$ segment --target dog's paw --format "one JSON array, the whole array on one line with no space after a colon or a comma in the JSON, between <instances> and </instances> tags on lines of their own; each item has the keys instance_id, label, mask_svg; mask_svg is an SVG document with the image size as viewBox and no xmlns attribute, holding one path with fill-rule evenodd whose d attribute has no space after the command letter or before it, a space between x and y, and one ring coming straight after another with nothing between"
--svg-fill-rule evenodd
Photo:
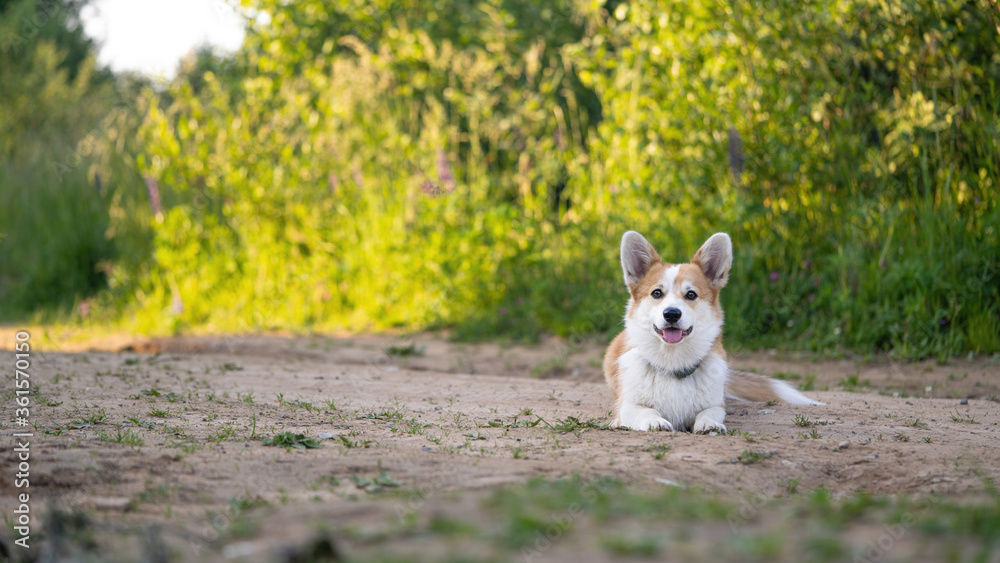
<instances>
[{"instance_id":1,"label":"dog's paw","mask_svg":"<svg viewBox=\"0 0 1000 563\"><path fill-rule=\"evenodd\" d=\"M696 421L692 429L693 433L700 434L707 434L711 432L717 432L721 434L727 431L724 425L709 418L705 418Z\"/></svg>"},{"instance_id":2,"label":"dog's paw","mask_svg":"<svg viewBox=\"0 0 1000 563\"><path fill-rule=\"evenodd\" d=\"M649 431L664 430L672 432L675 431L671 423L665 419L656 415L649 415L639 419L635 424L630 425L632 429L643 431Z\"/></svg>"}]
</instances>

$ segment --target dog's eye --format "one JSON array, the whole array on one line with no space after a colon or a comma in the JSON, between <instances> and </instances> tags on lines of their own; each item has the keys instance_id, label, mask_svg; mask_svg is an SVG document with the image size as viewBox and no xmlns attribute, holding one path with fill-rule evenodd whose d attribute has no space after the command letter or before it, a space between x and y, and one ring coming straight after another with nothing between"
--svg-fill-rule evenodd
<instances>
[{"instance_id":1,"label":"dog's eye","mask_svg":"<svg viewBox=\"0 0 1000 563\"><path fill-rule=\"evenodd\" d=\"M659 299L663 297L663 293L659 288L652 290L651 296L656 299Z\"/></svg>"},{"instance_id":2,"label":"dog's eye","mask_svg":"<svg viewBox=\"0 0 1000 563\"><path fill-rule=\"evenodd\" d=\"M697 299L697 295L694 291L690 290L686 293L685 298L689 300L693 300Z\"/></svg>"}]
</instances>

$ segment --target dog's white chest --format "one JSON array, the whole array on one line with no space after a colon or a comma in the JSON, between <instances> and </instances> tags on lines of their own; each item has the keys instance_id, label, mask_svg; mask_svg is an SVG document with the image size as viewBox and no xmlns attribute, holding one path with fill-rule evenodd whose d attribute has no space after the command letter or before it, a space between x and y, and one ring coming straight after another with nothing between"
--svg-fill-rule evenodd
<instances>
[{"instance_id":1,"label":"dog's white chest","mask_svg":"<svg viewBox=\"0 0 1000 563\"><path fill-rule=\"evenodd\" d=\"M621 356L618 363L621 368L621 385L623 402L654 409L662 417L671 423L675 430L690 430L694 425L696 416L705 409L724 404L725 380L728 369L726 362L716 355L710 355L703 360L697 370L687 377L679 378L669 372L659 369L645 360L637 349L632 349Z\"/></svg>"}]
</instances>

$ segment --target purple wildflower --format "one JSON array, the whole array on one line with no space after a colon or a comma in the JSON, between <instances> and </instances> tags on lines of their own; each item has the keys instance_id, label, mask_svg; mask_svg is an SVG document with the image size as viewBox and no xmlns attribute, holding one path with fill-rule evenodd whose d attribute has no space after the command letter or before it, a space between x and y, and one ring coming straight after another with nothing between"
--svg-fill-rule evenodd
<instances>
[{"instance_id":1,"label":"purple wildflower","mask_svg":"<svg viewBox=\"0 0 1000 563\"><path fill-rule=\"evenodd\" d=\"M162 221L163 210L158 187L154 179L149 176L145 176L145 181L152 211L158 221Z\"/></svg>"},{"instance_id":2,"label":"purple wildflower","mask_svg":"<svg viewBox=\"0 0 1000 563\"><path fill-rule=\"evenodd\" d=\"M439 149L437 153L437 170L440 184L444 191L444 192L449 193L455 190L456 184L447 155L444 150Z\"/></svg>"}]
</instances>

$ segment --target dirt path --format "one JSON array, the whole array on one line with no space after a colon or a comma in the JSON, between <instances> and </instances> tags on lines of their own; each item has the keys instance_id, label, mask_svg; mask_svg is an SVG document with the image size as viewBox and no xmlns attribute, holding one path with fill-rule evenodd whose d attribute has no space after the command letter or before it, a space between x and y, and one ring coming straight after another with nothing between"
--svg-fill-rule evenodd
<instances>
[{"instance_id":1,"label":"dirt path","mask_svg":"<svg viewBox=\"0 0 1000 563\"><path fill-rule=\"evenodd\" d=\"M824 487L835 495L850 492L960 494L983 489L983 477L1000 478L1000 403L996 402L1000 372L997 360L957 361L949 365L808 361L764 353L732 358L733 366L778 374L828 404L821 407L732 403L728 405L730 435L708 436L620 431L596 428L607 421L610 399L599 374L600 346L585 344L571 348L553 338L537 348L454 344L428 337L295 338L258 336L188 338L130 343L126 351L46 352L35 354L31 377L36 390L30 417L33 428L31 485L39 511L47 498L116 522L162 522L190 534L211 536L207 511L221 511L236 499L243 508L259 504L302 506L319 501L343 519L362 518L357 504L344 503L384 487L419 491L420 499L523 482L534 476L612 476L630 484L669 484L730 494L780 496L794 483L803 490ZM262 445L262 439L283 432L301 433L322 443L318 449L286 449ZM6 514L13 508L13 480L0 480L0 503ZM13 410L5 406L0 428L8 445L13 431ZM9 341L0 355L0 365L14 365ZM13 447L4 447L5 466L14 467Z\"/></svg>"}]
</instances>

